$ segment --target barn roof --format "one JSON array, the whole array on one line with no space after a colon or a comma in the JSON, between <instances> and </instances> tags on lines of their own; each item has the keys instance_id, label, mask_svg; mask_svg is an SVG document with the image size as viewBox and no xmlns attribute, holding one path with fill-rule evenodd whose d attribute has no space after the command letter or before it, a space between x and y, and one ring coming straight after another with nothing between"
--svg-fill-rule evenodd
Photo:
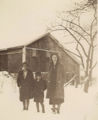
<instances>
[{"instance_id":1,"label":"barn roof","mask_svg":"<svg viewBox=\"0 0 98 120\"><path fill-rule=\"evenodd\" d=\"M46 36L48 36L58 44L61 49L63 49L64 53L65 51L67 55L73 59L76 63L80 64L80 61L76 58L75 54L76 56L76 54L72 52L65 48L63 44L52 35L50 33L46 33L40 36L35 39L34 39L27 43L28 42L26 42L21 45L17 45L15 46L2 49L0 49L0 52L5 51L18 49L23 48L25 46L27 46L37 41Z\"/></svg>"},{"instance_id":2,"label":"barn roof","mask_svg":"<svg viewBox=\"0 0 98 120\"><path fill-rule=\"evenodd\" d=\"M5 48L6 47L1 47L0 52L2 51L11 50L15 49L22 48L25 46L27 46L42 38L49 34L50 33L46 33L41 35L40 36L35 38L36 39L31 40L28 42L27 40L21 43L21 40L20 43L17 44L12 46L13 45L9 45ZM3 45L2 44L2 46L3 46Z\"/></svg>"}]
</instances>

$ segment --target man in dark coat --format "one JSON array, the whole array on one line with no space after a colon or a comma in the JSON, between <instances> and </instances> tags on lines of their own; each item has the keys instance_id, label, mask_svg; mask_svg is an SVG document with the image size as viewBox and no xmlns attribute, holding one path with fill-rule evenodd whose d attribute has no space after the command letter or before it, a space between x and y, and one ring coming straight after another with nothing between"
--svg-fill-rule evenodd
<instances>
[{"instance_id":1,"label":"man in dark coat","mask_svg":"<svg viewBox=\"0 0 98 120\"><path fill-rule=\"evenodd\" d=\"M52 60L51 64L50 65L49 71L48 82L47 94L47 98L49 98L49 104L53 106L52 111L55 112L57 111L57 113L60 113L60 107L62 102L63 104L64 100L64 70L63 66L58 60L58 56L54 54L53 54L51 58ZM56 107L57 104L57 109Z\"/></svg>"},{"instance_id":2,"label":"man in dark coat","mask_svg":"<svg viewBox=\"0 0 98 120\"><path fill-rule=\"evenodd\" d=\"M33 81L34 81L32 72L27 68L27 64L25 63L23 63L23 69L19 72L17 80L17 84L19 88L20 92L20 101L24 102L23 103L23 108L24 110L28 110L29 104L29 99L33 97L32 95L32 91Z\"/></svg>"},{"instance_id":3,"label":"man in dark coat","mask_svg":"<svg viewBox=\"0 0 98 120\"><path fill-rule=\"evenodd\" d=\"M44 99L44 91L46 88L46 81L44 80L42 80L41 72L36 72L36 79L34 81L34 100L36 103L37 112L39 112L39 103L40 103L42 108L42 112L45 113Z\"/></svg>"}]
</instances>

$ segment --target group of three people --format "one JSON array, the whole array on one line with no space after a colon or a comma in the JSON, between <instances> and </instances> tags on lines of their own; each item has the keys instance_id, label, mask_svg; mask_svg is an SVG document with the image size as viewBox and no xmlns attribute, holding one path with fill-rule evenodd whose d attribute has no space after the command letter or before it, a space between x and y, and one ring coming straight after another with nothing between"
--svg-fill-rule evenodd
<instances>
[{"instance_id":1,"label":"group of three people","mask_svg":"<svg viewBox=\"0 0 98 120\"><path fill-rule=\"evenodd\" d=\"M55 113L60 113L60 107L61 105L64 101L64 71L63 66L60 62L58 56L55 54L54 53L51 57L51 61L50 63L48 75L47 80L43 80L42 77L41 72L37 71L34 78L32 73L28 68L26 63L23 63L23 67L21 71L19 72L17 80L17 84L19 88L20 94L20 99L23 103L23 108L24 110L28 110L29 104L29 99L34 98L34 100L36 103L37 112L39 112L39 104L41 104L43 114L44 112L45 114L44 97L44 90L48 90L47 91L46 99L47 97L49 100L49 104L53 106L52 107L51 110Z\"/></svg>"}]
</instances>

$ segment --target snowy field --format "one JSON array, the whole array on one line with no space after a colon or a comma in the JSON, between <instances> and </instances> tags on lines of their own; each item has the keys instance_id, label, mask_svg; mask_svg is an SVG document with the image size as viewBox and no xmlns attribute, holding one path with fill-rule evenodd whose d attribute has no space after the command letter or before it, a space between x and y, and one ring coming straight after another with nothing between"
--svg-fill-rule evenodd
<instances>
[{"instance_id":1,"label":"snowy field","mask_svg":"<svg viewBox=\"0 0 98 120\"><path fill-rule=\"evenodd\" d=\"M19 92L15 81L12 77L8 77L4 76L0 73L0 120L98 120L98 86L92 86L90 89L88 94L83 92L83 90L82 86L77 87L79 88L75 88L75 87L70 85L65 88L65 102L61 107L61 113L59 114L53 114L51 111L51 106L49 106L48 101L49 100L45 99L45 103L46 113L37 113L36 111L35 104L32 99L30 102L29 110L27 111L23 111L22 108L22 104L19 100Z\"/></svg>"}]
</instances>

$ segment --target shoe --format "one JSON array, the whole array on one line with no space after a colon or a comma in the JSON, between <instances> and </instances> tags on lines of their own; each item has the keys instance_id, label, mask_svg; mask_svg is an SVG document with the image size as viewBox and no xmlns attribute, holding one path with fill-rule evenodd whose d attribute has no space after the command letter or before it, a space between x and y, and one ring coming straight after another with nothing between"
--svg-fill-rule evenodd
<instances>
[{"instance_id":1,"label":"shoe","mask_svg":"<svg viewBox=\"0 0 98 120\"><path fill-rule=\"evenodd\" d=\"M28 108L25 108L25 110L28 110Z\"/></svg>"},{"instance_id":2,"label":"shoe","mask_svg":"<svg viewBox=\"0 0 98 120\"><path fill-rule=\"evenodd\" d=\"M60 113L60 111L57 107L56 110L59 115Z\"/></svg>"},{"instance_id":3,"label":"shoe","mask_svg":"<svg viewBox=\"0 0 98 120\"><path fill-rule=\"evenodd\" d=\"M42 113L45 113L45 110L43 108Z\"/></svg>"},{"instance_id":4,"label":"shoe","mask_svg":"<svg viewBox=\"0 0 98 120\"><path fill-rule=\"evenodd\" d=\"M60 110L57 110L57 113L60 114Z\"/></svg>"},{"instance_id":5,"label":"shoe","mask_svg":"<svg viewBox=\"0 0 98 120\"><path fill-rule=\"evenodd\" d=\"M42 111L42 113L45 113L45 111Z\"/></svg>"},{"instance_id":6,"label":"shoe","mask_svg":"<svg viewBox=\"0 0 98 120\"><path fill-rule=\"evenodd\" d=\"M55 113L56 113L56 112L55 108L51 108L52 112Z\"/></svg>"},{"instance_id":7,"label":"shoe","mask_svg":"<svg viewBox=\"0 0 98 120\"><path fill-rule=\"evenodd\" d=\"M26 110L25 106L23 109L24 110Z\"/></svg>"},{"instance_id":8,"label":"shoe","mask_svg":"<svg viewBox=\"0 0 98 120\"><path fill-rule=\"evenodd\" d=\"M37 112L40 112L38 109Z\"/></svg>"},{"instance_id":9,"label":"shoe","mask_svg":"<svg viewBox=\"0 0 98 120\"><path fill-rule=\"evenodd\" d=\"M37 108L37 112L40 112L39 108L38 110Z\"/></svg>"}]
</instances>

